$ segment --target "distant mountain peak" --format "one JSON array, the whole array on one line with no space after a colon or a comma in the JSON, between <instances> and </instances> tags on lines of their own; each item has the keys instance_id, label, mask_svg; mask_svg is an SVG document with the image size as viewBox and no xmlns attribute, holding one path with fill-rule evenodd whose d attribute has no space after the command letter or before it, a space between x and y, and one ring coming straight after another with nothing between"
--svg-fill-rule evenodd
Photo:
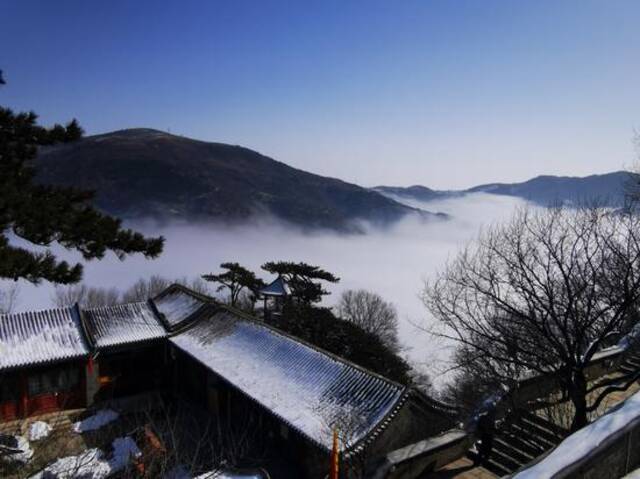
<instances>
[{"instance_id":1,"label":"distant mountain peak","mask_svg":"<svg viewBox=\"0 0 640 479\"><path fill-rule=\"evenodd\" d=\"M442 191L432 190L426 187L413 186L404 188L381 186L374 190L391 197L400 197L411 198L421 201L429 201L472 193L489 193L499 195L518 197L545 206L561 203L576 204L596 201L604 206L611 206L616 207L622 205L627 187L634 174L623 171L615 171L610 173L596 174L583 177L569 176L540 175L526 181L518 183L492 183L479 185L465 190L451 191Z\"/></svg>"},{"instance_id":2,"label":"distant mountain peak","mask_svg":"<svg viewBox=\"0 0 640 479\"><path fill-rule=\"evenodd\" d=\"M362 220L381 225L392 223L408 215L431 219L445 217L404 205L373 191L336 179L324 177L296 169L246 148L233 145L200 141L148 128L133 128L83 138L77 142L42 149L36 163L39 181L96 190L96 205L108 213L125 218L149 217L193 221L218 221L233 222L246 221L255 216L268 215L308 229L323 228L344 231L362 230L359 224Z\"/></svg>"}]
</instances>

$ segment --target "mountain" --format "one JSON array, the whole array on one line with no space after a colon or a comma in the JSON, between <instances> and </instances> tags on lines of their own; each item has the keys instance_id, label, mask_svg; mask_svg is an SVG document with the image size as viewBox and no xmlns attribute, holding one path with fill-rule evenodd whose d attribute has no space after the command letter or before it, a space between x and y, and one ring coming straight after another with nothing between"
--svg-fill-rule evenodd
<instances>
[{"instance_id":1,"label":"mountain","mask_svg":"<svg viewBox=\"0 0 640 479\"><path fill-rule=\"evenodd\" d=\"M449 197L453 195L453 192L447 191L442 191L434 190L424 186L418 185L407 187L379 186L372 189L388 196L394 196L413 199L426 202Z\"/></svg>"},{"instance_id":2,"label":"mountain","mask_svg":"<svg viewBox=\"0 0 640 479\"><path fill-rule=\"evenodd\" d=\"M396 221L412 213L428 219L446 217L405 206L376 192L336 179L324 177L296 169L246 148L225 144L204 142L149 129L130 129L84 138L76 142L41 149L36 162L37 178L41 182L87 189L96 191L95 205L106 212L126 219L150 217L162 220L178 219L192 221L221 220L231 222L245 221L255 216L270 215L306 228L326 228L343 231L359 231L358 220L366 220L381 225Z\"/></svg>"},{"instance_id":3,"label":"mountain","mask_svg":"<svg viewBox=\"0 0 640 479\"><path fill-rule=\"evenodd\" d=\"M623 204L625 194L629 184L633 179L632 174L623 170L611 173L581 177L551 176L539 176L521 183L493 183L476 186L465 190L451 191L442 191L434 190L421 186L412 186L407 188L382 186L373 189L391 197L398 197L411 198L422 201L429 201L479 192L518 197L543 206L548 206L559 203L570 204L588 203L594 201L601 205L608 206L619 206Z\"/></svg>"}]
</instances>

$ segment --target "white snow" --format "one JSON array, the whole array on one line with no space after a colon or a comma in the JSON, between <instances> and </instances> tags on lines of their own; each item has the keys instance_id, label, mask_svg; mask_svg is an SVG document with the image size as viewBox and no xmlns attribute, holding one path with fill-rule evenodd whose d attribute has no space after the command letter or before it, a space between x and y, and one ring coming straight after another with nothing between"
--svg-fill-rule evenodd
<instances>
[{"instance_id":1,"label":"white snow","mask_svg":"<svg viewBox=\"0 0 640 479\"><path fill-rule=\"evenodd\" d=\"M103 479L126 468L132 459L140 457L141 452L131 437L122 437L114 440L112 444L113 452L111 459L106 459L103 452L97 448L91 448L78 455L60 458L29 479Z\"/></svg>"},{"instance_id":2,"label":"white snow","mask_svg":"<svg viewBox=\"0 0 640 479\"><path fill-rule=\"evenodd\" d=\"M624 476L622 479L640 479L640 469L637 469L633 471Z\"/></svg>"},{"instance_id":3,"label":"white snow","mask_svg":"<svg viewBox=\"0 0 640 479\"><path fill-rule=\"evenodd\" d=\"M88 350L82 336L81 329L77 315L73 308L64 308L4 315L0 315L0 369L61 359L72 358L87 354Z\"/></svg>"},{"instance_id":4,"label":"white snow","mask_svg":"<svg viewBox=\"0 0 640 479\"><path fill-rule=\"evenodd\" d=\"M636 343L640 338L640 322L634 326L630 332L621 338L617 345L624 350L628 349Z\"/></svg>"},{"instance_id":5,"label":"white snow","mask_svg":"<svg viewBox=\"0 0 640 479\"><path fill-rule=\"evenodd\" d=\"M115 420L119 417L118 413L112 410L107 409L96 412L96 414L73 424L73 430L77 433L81 433L98 429Z\"/></svg>"},{"instance_id":6,"label":"white snow","mask_svg":"<svg viewBox=\"0 0 640 479\"><path fill-rule=\"evenodd\" d=\"M402 389L398 386L378 380L329 357L320 352L271 331L259 325L225 316L222 313L171 339L172 342L257 401L296 429L331 450L333 426L348 430L349 441L353 443L368 434L393 407L402 394ZM331 398L341 391L351 394L354 399L353 404L341 404ZM377 388L376 404L371 402L363 392L369 388Z\"/></svg>"},{"instance_id":7,"label":"white snow","mask_svg":"<svg viewBox=\"0 0 640 479\"><path fill-rule=\"evenodd\" d=\"M187 318L198 310L203 304L203 302L188 294L179 291L168 294L154 301L154 303L158 311L163 314L170 325L176 325Z\"/></svg>"},{"instance_id":8,"label":"white snow","mask_svg":"<svg viewBox=\"0 0 640 479\"><path fill-rule=\"evenodd\" d=\"M166 474L164 475L163 479L263 479L263 476L255 474L232 473L221 471L209 471L195 476L188 471L186 467L182 465L178 465L172 469Z\"/></svg>"},{"instance_id":9,"label":"white snow","mask_svg":"<svg viewBox=\"0 0 640 479\"><path fill-rule=\"evenodd\" d=\"M630 397L618 408L595 421L567 438L554 449L548 456L538 463L514 476L514 479L538 479L549 478L563 469L584 457L614 433L622 429L635 419L640 418L640 392Z\"/></svg>"},{"instance_id":10,"label":"white snow","mask_svg":"<svg viewBox=\"0 0 640 479\"><path fill-rule=\"evenodd\" d=\"M47 423L42 421L36 421L30 425L29 430L29 441L38 441L45 438L49 436L49 435L52 430L51 426Z\"/></svg>"},{"instance_id":11,"label":"white snow","mask_svg":"<svg viewBox=\"0 0 640 479\"><path fill-rule=\"evenodd\" d=\"M97 348L160 338L166 336L164 328L159 322L151 308L146 302L135 303L93 308L84 311L86 320L92 325Z\"/></svg>"},{"instance_id":12,"label":"white snow","mask_svg":"<svg viewBox=\"0 0 640 479\"><path fill-rule=\"evenodd\" d=\"M34 453L31 448L28 440L22 436L15 436L17 443L17 447L21 452L14 454L4 455L0 457L3 462L9 463L13 463L18 462L24 464L28 462L32 458Z\"/></svg>"}]
</instances>

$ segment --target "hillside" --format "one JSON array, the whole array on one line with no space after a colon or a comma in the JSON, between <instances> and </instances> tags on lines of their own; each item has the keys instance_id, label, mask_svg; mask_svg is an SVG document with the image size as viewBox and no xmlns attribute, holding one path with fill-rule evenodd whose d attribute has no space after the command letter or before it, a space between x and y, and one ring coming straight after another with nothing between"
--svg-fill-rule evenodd
<instances>
[{"instance_id":1,"label":"hillside","mask_svg":"<svg viewBox=\"0 0 640 479\"><path fill-rule=\"evenodd\" d=\"M357 220L366 220L379 225L385 225L398 220L409 214L417 214L424 218L443 217L402 205L376 192L332 178L324 177L293 168L246 148L225 144L204 142L149 129L130 129L89 137L74 143L47 148L40 152L37 163L38 181L93 190L97 193L95 203L101 210L127 219L149 217L163 220L176 219L191 221L217 221L239 222L258 216L270 215L305 228L326 228L343 231L358 231Z\"/></svg>"},{"instance_id":2,"label":"hillside","mask_svg":"<svg viewBox=\"0 0 640 479\"><path fill-rule=\"evenodd\" d=\"M619 206L623 203L625 193L632 178L630 173L623 171L618 171L600 175L593 175L585 177L539 176L521 183L495 183L480 185L465 190L451 191L443 191L433 190L423 186L400 187L378 186L373 190L392 197L399 197L412 198L424 202L455 196L479 192L518 197L543 206L549 206L557 203L574 204L597 202L602 205L611 206Z\"/></svg>"},{"instance_id":3,"label":"hillside","mask_svg":"<svg viewBox=\"0 0 640 479\"><path fill-rule=\"evenodd\" d=\"M539 176L525 182L509 184L496 183L476 186L465 191L468 192L484 192L502 195L515 196L546 206L559 202L566 203L581 203L595 201L608 206L620 206L624 200L624 195L627 185L631 178L630 173L623 171L612 172L612 173L583 177Z\"/></svg>"},{"instance_id":4,"label":"hillside","mask_svg":"<svg viewBox=\"0 0 640 479\"><path fill-rule=\"evenodd\" d=\"M426 202L446 198L452 195L452 192L435 190L421 185L416 185L408 187L380 186L373 188L374 191L377 191L384 195L395 196L414 199Z\"/></svg>"}]
</instances>

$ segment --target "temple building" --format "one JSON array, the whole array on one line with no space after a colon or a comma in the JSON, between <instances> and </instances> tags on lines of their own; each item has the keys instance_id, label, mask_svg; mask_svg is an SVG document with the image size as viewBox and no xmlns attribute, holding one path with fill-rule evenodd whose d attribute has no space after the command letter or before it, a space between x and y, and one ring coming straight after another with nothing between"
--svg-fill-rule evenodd
<instances>
[{"instance_id":1,"label":"temple building","mask_svg":"<svg viewBox=\"0 0 640 479\"><path fill-rule=\"evenodd\" d=\"M389 452L452 427L451 410L415 390L387 379L287 334L257 319L179 285L173 285L150 301L88 309L73 307L0 316L0 421L12 420L58 410L88 407L96 403L148 392L159 392L191 402L233 427L234 421L251 419L256 431L282 442L282 452L295 461L307 477L315 477L325 470L332 445L333 430L339 429L343 438L340 448L343 457L361 456L372 463ZM263 290L264 296L281 297L287 294L286 284L280 278Z\"/></svg>"}]
</instances>

